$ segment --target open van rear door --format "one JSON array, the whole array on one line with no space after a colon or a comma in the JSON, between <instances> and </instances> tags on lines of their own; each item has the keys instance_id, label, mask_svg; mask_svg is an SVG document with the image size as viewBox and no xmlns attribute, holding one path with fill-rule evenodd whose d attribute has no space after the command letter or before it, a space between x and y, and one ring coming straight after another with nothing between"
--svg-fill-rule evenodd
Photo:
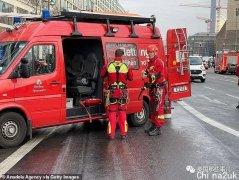
<instances>
[{"instance_id":1,"label":"open van rear door","mask_svg":"<svg viewBox=\"0 0 239 180\"><path fill-rule=\"evenodd\" d=\"M190 72L188 57L187 33L185 28L182 28L178 29L172 29L168 30L167 35L167 55L168 77L168 82L169 86L168 92L170 101L171 100L178 100L178 99L191 96Z\"/></svg>"}]
</instances>

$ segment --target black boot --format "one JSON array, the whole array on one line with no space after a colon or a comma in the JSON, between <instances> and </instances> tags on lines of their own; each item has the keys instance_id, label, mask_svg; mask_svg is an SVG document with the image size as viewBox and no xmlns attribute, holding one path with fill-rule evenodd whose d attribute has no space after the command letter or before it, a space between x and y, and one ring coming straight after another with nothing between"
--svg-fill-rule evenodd
<instances>
[{"instance_id":1,"label":"black boot","mask_svg":"<svg viewBox=\"0 0 239 180\"><path fill-rule=\"evenodd\" d=\"M123 140L127 139L127 135L121 135L121 139Z\"/></svg>"},{"instance_id":2,"label":"black boot","mask_svg":"<svg viewBox=\"0 0 239 180\"><path fill-rule=\"evenodd\" d=\"M151 124L148 128L144 130L145 133L149 133L151 131L156 127L155 124Z\"/></svg>"},{"instance_id":3,"label":"black boot","mask_svg":"<svg viewBox=\"0 0 239 180\"><path fill-rule=\"evenodd\" d=\"M161 134L161 130L160 127L156 127L155 125L155 128L148 132L148 135L151 136L156 136Z\"/></svg>"}]
</instances>

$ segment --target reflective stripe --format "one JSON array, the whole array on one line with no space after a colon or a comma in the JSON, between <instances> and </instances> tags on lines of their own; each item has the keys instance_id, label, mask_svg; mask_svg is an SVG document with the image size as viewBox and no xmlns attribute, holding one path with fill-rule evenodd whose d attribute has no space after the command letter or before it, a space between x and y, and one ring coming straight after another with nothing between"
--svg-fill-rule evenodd
<instances>
[{"instance_id":1,"label":"reflective stripe","mask_svg":"<svg viewBox=\"0 0 239 180\"><path fill-rule=\"evenodd\" d=\"M127 121L125 121L124 126L124 130L127 134L128 130L128 126Z\"/></svg>"},{"instance_id":2,"label":"reflective stripe","mask_svg":"<svg viewBox=\"0 0 239 180\"><path fill-rule=\"evenodd\" d=\"M116 85L116 86L119 85L125 85L125 83L120 82L117 84L117 82L115 82L111 85Z\"/></svg>"},{"instance_id":3,"label":"reflective stripe","mask_svg":"<svg viewBox=\"0 0 239 180\"><path fill-rule=\"evenodd\" d=\"M169 119L173 116L170 114L164 114L164 118L167 119Z\"/></svg>"},{"instance_id":4,"label":"reflective stripe","mask_svg":"<svg viewBox=\"0 0 239 180\"><path fill-rule=\"evenodd\" d=\"M111 134L112 131L110 121L108 124L108 134Z\"/></svg>"}]
</instances>

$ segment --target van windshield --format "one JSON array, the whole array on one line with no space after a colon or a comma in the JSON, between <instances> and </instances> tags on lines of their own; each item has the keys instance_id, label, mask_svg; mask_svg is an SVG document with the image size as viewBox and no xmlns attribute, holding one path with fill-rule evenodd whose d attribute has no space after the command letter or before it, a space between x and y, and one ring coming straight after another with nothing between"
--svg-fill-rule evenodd
<instances>
[{"instance_id":1,"label":"van windshield","mask_svg":"<svg viewBox=\"0 0 239 180\"><path fill-rule=\"evenodd\" d=\"M11 64L15 58L21 51L25 46L26 44L26 42L0 42L0 74L3 74Z\"/></svg>"},{"instance_id":2,"label":"van windshield","mask_svg":"<svg viewBox=\"0 0 239 180\"><path fill-rule=\"evenodd\" d=\"M201 57L189 57L190 65L201 65L202 64L202 60Z\"/></svg>"}]
</instances>

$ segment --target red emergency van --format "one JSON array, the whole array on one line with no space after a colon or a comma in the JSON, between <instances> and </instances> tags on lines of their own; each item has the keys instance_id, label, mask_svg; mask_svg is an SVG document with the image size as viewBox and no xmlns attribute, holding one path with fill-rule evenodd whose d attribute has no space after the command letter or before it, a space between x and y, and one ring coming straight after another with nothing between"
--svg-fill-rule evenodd
<instances>
[{"instance_id":1,"label":"red emergency van","mask_svg":"<svg viewBox=\"0 0 239 180\"><path fill-rule=\"evenodd\" d=\"M239 53L235 51L220 51L216 52L215 62L214 71L216 73L235 73L236 68L239 63Z\"/></svg>"},{"instance_id":2,"label":"red emergency van","mask_svg":"<svg viewBox=\"0 0 239 180\"><path fill-rule=\"evenodd\" d=\"M147 46L154 43L158 48L158 56L163 59L166 65L165 70L167 75L168 89L165 104L165 116L170 118L171 110L171 101L190 96L191 94L190 77L187 48L187 38L186 29L173 29L168 31L167 36L167 54L165 50L159 29L155 27L156 18L152 17L150 18L138 17L130 17L115 15L68 12L62 12L60 16L40 19L24 24L19 25L0 34L0 112L0 146L5 147L17 146L27 137L31 138L33 129L107 118L107 114L105 110L104 94L107 86L107 79L100 78L99 73L104 64L108 63L114 59L114 53L117 48L123 49L125 54L123 58L129 67L133 69L134 80L128 83L129 99L130 99L127 112L129 121L136 126L141 126L148 120L150 104L149 106L150 97L146 91L140 93L144 83L142 79L142 71L146 69L147 63Z\"/></svg>"}]
</instances>

